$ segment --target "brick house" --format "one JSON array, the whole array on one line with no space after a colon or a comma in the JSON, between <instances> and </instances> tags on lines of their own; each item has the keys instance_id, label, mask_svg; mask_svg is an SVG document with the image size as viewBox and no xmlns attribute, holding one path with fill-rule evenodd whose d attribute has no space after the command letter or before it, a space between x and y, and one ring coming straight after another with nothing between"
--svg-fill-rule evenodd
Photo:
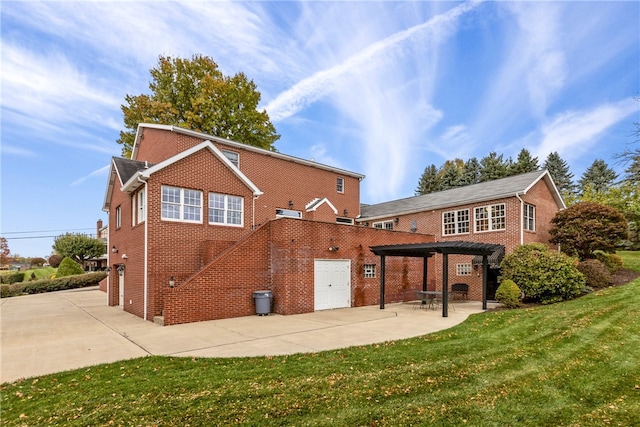
<instances>
[{"instance_id":1,"label":"brick house","mask_svg":"<svg viewBox=\"0 0 640 427\"><path fill-rule=\"evenodd\" d=\"M363 205L357 222L369 227L433 235L438 242L463 241L500 244L503 249L495 252L489 259L487 294L489 299L494 298L499 270L499 264L505 253L510 253L517 245L535 242L549 243L551 220L557 212L566 206L548 171L543 170L429 194L372 205ZM449 283L465 283L469 285L469 299L481 300L481 257L456 255L449 258ZM435 261L436 273L431 278L429 286L440 291L441 263Z\"/></svg>"},{"instance_id":2,"label":"brick house","mask_svg":"<svg viewBox=\"0 0 640 427\"><path fill-rule=\"evenodd\" d=\"M110 274L106 286L108 303L148 320L167 325L249 315L254 313L253 291L272 290L274 313L293 314L331 308L378 304L377 257L368 250L369 245L431 242L435 237L425 234L358 226L355 220L360 213L360 183L364 175L172 126L141 124L136 134L131 159L112 158L103 208L108 214L108 246ZM393 272L387 290L387 301L401 301L408 290L419 287L422 266L418 259L396 259L390 267Z\"/></svg>"}]
</instances>

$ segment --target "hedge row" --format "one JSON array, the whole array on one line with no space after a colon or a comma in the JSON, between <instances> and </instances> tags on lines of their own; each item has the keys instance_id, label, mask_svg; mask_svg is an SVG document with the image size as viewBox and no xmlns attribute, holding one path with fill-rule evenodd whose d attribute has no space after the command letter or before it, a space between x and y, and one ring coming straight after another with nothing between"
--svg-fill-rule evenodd
<instances>
[{"instance_id":1,"label":"hedge row","mask_svg":"<svg viewBox=\"0 0 640 427\"><path fill-rule=\"evenodd\" d=\"M13 273L0 275L0 284L10 284L14 283L21 282L24 280L25 274L24 272L15 272Z\"/></svg>"},{"instance_id":2,"label":"hedge row","mask_svg":"<svg viewBox=\"0 0 640 427\"><path fill-rule=\"evenodd\" d=\"M106 272L94 272L52 279L33 280L33 281L1 285L0 290L0 297L4 298L14 296L24 295L79 288L96 285L108 276Z\"/></svg>"}]
</instances>

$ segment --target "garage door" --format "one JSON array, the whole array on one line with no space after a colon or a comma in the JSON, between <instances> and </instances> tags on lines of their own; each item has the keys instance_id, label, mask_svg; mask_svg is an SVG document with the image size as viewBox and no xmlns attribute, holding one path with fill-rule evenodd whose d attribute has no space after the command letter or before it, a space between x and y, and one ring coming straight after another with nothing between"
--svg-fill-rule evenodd
<instances>
[{"instance_id":1,"label":"garage door","mask_svg":"<svg viewBox=\"0 0 640 427\"><path fill-rule=\"evenodd\" d=\"M351 275L350 268L350 260L314 260L314 310L320 310L349 307L351 306L351 290L350 279Z\"/></svg>"}]
</instances>

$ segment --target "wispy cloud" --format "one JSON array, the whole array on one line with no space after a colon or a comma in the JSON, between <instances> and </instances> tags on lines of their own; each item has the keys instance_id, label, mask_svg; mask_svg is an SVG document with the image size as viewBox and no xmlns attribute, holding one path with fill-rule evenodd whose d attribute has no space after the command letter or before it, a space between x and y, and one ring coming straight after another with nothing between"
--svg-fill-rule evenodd
<instances>
[{"instance_id":1,"label":"wispy cloud","mask_svg":"<svg viewBox=\"0 0 640 427\"><path fill-rule=\"evenodd\" d=\"M78 186L86 181L91 178L96 177L106 177L110 167L110 165L107 165L93 171L88 174L73 181L70 185L72 187Z\"/></svg>"},{"instance_id":2,"label":"wispy cloud","mask_svg":"<svg viewBox=\"0 0 640 427\"><path fill-rule=\"evenodd\" d=\"M562 157L571 160L579 157L589 150L597 142L599 137L612 126L625 119L634 113L640 112L640 103L631 97L617 102L600 105L592 109L579 111L571 111L565 112L555 117L541 128L541 142L534 150L534 154L540 158L545 158L551 152L557 151Z\"/></svg>"},{"instance_id":3,"label":"wispy cloud","mask_svg":"<svg viewBox=\"0 0 640 427\"><path fill-rule=\"evenodd\" d=\"M426 22L395 34L372 44L360 52L352 56L343 62L325 70L319 71L297 83L268 103L265 108L273 121L278 122L297 113L308 105L318 100L335 89L338 81L350 77L355 74L364 74L378 67L387 60L390 53L396 50L402 49L402 45L413 40L431 37L439 38L445 37L452 32L460 17L477 6L478 2L469 2L457 6L442 14L438 15Z\"/></svg>"},{"instance_id":4,"label":"wispy cloud","mask_svg":"<svg viewBox=\"0 0 640 427\"><path fill-rule=\"evenodd\" d=\"M24 148L6 144L0 144L0 150L3 155L12 155L20 157L35 157L35 152Z\"/></svg>"}]
</instances>

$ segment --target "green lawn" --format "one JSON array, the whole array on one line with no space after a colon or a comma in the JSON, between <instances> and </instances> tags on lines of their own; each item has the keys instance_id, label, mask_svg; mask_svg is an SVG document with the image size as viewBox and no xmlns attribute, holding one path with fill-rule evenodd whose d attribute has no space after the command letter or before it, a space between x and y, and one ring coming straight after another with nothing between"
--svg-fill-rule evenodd
<instances>
[{"instance_id":1,"label":"green lawn","mask_svg":"<svg viewBox=\"0 0 640 427\"><path fill-rule=\"evenodd\" d=\"M328 352L280 357L213 359L149 357L36 378L2 385L2 425L137 425L144 426L281 425L404 426L413 425L460 426L565 426L640 425L640 277L628 285L605 289L569 302L532 308L476 314L457 327L418 338ZM621 253L628 264L640 270L640 253Z\"/></svg>"},{"instance_id":2,"label":"green lawn","mask_svg":"<svg viewBox=\"0 0 640 427\"><path fill-rule=\"evenodd\" d=\"M46 279L51 277L51 275L55 274L58 268L48 267L42 268L36 268L23 271L25 273L24 282L30 280L32 273L36 275L36 279ZM0 274L7 275L15 273L15 271L2 271Z\"/></svg>"}]
</instances>

